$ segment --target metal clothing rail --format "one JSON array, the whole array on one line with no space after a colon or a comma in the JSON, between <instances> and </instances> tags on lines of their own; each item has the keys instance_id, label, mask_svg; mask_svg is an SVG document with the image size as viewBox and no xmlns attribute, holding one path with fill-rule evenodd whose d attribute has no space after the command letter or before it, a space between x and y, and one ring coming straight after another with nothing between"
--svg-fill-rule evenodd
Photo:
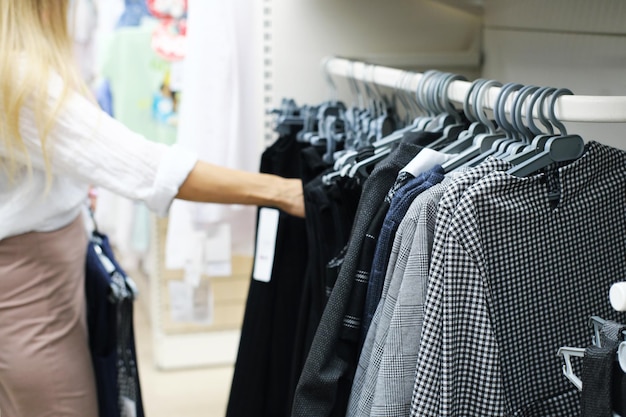
<instances>
[{"instance_id":1,"label":"metal clothing rail","mask_svg":"<svg viewBox=\"0 0 626 417\"><path fill-rule=\"evenodd\" d=\"M596 122L600 123L615 122L622 123L626 122L626 96L600 96L566 95L556 99L555 112L557 119L566 122ZM365 82L373 82L378 85L397 89L401 88L414 92L423 74L392 68L368 64L363 62L334 57L330 57L324 60L322 64L326 74L356 79ZM462 81L453 81L448 90L448 98L453 102L462 103L470 88L470 82ZM492 110L497 97L500 91L499 87L491 87L485 101L485 107ZM506 110L508 111L512 100L509 100Z\"/></svg>"}]
</instances>

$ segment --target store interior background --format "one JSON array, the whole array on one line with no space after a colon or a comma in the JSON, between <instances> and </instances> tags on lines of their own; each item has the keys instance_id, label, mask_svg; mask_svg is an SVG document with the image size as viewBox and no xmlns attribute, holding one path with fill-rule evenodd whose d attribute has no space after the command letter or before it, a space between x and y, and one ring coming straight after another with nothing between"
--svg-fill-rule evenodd
<instances>
[{"instance_id":1,"label":"store interior background","mask_svg":"<svg viewBox=\"0 0 626 417\"><path fill-rule=\"evenodd\" d=\"M153 39L159 22L145 16L135 24L116 27L124 11L144 0L74 0L78 7L75 35L81 66L94 89L106 80L110 83L115 117L151 140L166 143L177 142L197 150L206 160L235 168L257 171L261 151L274 140L270 110L280 105L281 98L294 98L298 104L317 104L332 94L324 74L323 58L334 55L391 67L421 71L432 69L461 73L471 80L480 76L506 82L566 87L581 95L626 95L626 3L619 0L524 0L358 0L233 0L229 1L189 0L185 60L172 62L155 53ZM226 407L252 266L255 212L253 208L174 204L169 220L154 217L141 205L111 195L102 189L97 216L98 225L114 242L119 257L138 284L142 294L136 304L136 326L140 373L146 411L148 416L223 416ZM568 123L568 130L613 146L625 148L623 124ZM175 114L168 113L166 83L179 96ZM335 79L341 99L352 102L345 80Z\"/></svg>"}]
</instances>

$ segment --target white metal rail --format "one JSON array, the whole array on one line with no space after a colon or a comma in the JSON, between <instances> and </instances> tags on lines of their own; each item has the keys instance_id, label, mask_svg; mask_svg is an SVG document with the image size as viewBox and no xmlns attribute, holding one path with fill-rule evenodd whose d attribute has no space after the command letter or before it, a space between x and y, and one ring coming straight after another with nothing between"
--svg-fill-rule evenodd
<instances>
[{"instance_id":1,"label":"white metal rail","mask_svg":"<svg viewBox=\"0 0 626 417\"><path fill-rule=\"evenodd\" d=\"M558 119L565 122L596 122L600 123L615 122L626 122L626 96L600 96L566 95L558 98L555 105L555 114ZM400 87L410 91L415 91L422 76L421 73L411 72L409 77L407 71L388 67L373 65L341 58L330 57L324 60L322 64L325 71L332 75L355 79L365 82L373 82L381 86L396 88ZM462 81L453 81L448 89L448 97L451 101L462 103L470 88L470 82ZM485 107L492 109L501 88L492 87L488 93L485 102Z\"/></svg>"}]
</instances>

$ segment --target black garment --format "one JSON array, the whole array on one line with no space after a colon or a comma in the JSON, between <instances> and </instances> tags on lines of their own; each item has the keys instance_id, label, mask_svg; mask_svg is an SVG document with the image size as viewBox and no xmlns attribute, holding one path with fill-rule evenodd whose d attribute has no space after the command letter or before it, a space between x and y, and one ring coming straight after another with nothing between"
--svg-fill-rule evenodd
<instances>
[{"instance_id":1,"label":"black garment","mask_svg":"<svg viewBox=\"0 0 626 417\"><path fill-rule=\"evenodd\" d=\"M329 294L336 280L336 276L328 268L328 264L333 258L347 244L361 193L361 186L356 179L339 177L330 184L325 184L322 180L323 173L305 186L304 192L309 253L298 321L297 334L294 349L294 362L292 371L290 404L313 339Z\"/></svg>"},{"instance_id":2,"label":"black garment","mask_svg":"<svg viewBox=\"0 0 626 417\"><path fill-rule=\"evenodd\" d=\"M390 188L393 184L399 171L413 158L421 148L415 145L402 143L388 157L379 163L364 184L345 259L334 287L324 311L305 364L295 393L292 415L298 417L344 416L346 409L358 357L358 343L351 343L340 339L341 328L352 289L359 256L367 228Z\"/></svg>"},{"instance_id":3,"label":"black garment","mask_svg":"<svg viewBox=\"0 0 626 417\"><path fill-rule=\"evenodd\" d=\"M368 289L369 278L379 236L386 216L390 207L390 202L385 198L372 220L366 232L359 257L353 287L346 314L343 321L341 334L340 338L354 342L359 341L358 353L360 353L363 344L360 340L362 321L364 306Z\"/></svg>"},{"instance_id":4,"label":"black garment","mask_svg":"<svg viewBox=\"0 0 626 417\"><path fill-rule=\"evenodd\" d=\"M129 294L133 290L127 286L126 275L115 259L107 237L95 231L88 247L85 268L85 287L89 341L97 389L99 417L120 417L120 394L135 402L137 417L143 417L144 413L139 379L138 375L133 322L133 299L122 294ZM98 256L96 244L111 263L111 270L107 269Z\"/></svg>"},{"instance_id":5,"label":"black garment","mask_svg":"<svg viewBox=\"0 0 626 417\"><path fill-rule=\"evenodd\" d=\"M230 417L253 416L285 416L289 414L289 385L296 333L296 325L307 255L307 242L305 220L280 212L272 274L269 283L251 279L238 352L226 416ZM289 135L282 136L263 153L261 161L261 172L270 173L292 178L301 178L301 152L308 144L296 141L296 136L293 132Z\"/></svg>"}]
</instances>

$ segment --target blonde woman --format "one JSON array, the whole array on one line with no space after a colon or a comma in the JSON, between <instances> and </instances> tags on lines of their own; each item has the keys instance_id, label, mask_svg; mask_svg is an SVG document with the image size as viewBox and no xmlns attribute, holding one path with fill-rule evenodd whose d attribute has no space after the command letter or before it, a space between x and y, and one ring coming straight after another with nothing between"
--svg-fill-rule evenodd
<instances>
[{"instance_id":1,"label":"blonde woman","mask_svg":"<svg viewBox=\"0 0 626 417\"><path fill-rule=\"evenodd\" d=\"M78 416L97 417L95 390L87 343L83 286L83 274L86 240L79 213L88 193L89 184L101 186L126 197L144 201L155 213L166 214L173 198L203 202L271 205L297 216L305 216L300 180L231 170L198 161L194 155L180 148L155 144L132 132L100 111L86 95L73 60L66 19L69 0L1 0L0 5L0 407L3 417Z\"/></svg>"}]
</instances>

